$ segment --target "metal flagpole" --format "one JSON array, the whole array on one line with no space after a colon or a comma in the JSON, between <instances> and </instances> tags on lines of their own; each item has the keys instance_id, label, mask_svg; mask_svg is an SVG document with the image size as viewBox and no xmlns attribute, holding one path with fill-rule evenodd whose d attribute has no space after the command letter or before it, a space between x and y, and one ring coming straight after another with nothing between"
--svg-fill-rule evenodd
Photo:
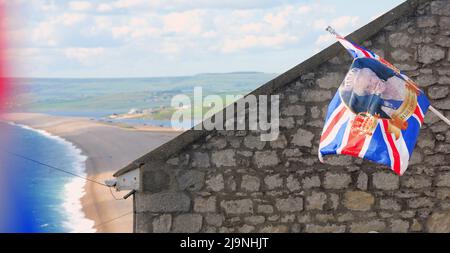
<instances>
[{"instance_id":1,"label":"metal flagpole","mask_svg":"<svg viewBox=\"0 0 450 253\"><path fill-rule=\"evenodd\" d=\"M441 113L432 106L430 104L429 108L431 112L432 112L447 124L450 125L450 120L447 118ZM327 31L333 35L338 36L340 36L336 31L335 29L330 26L329 25L326 29L326 31Z\"/></svg>"},{"instance_id":2,"label":"metal flagpole","mask_svg":"<svg viewBox=\"0 0 450 253\"><path fill-rule=\"evenodd\" d=\"M447 124L450 125L450 120L447 118L441 113L432 106L430 104L429 108L431 112L432 112Z\"/></svg>"}]
</instances>

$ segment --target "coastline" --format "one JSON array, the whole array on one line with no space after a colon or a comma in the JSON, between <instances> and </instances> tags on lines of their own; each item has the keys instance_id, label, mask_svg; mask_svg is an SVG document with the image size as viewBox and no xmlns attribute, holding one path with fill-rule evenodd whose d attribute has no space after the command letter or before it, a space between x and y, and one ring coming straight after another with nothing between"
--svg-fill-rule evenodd
<instances>
[{"instance_id":1,"label":"coastline","mask_svg":"<svg viewBox=\"0 0 450 253\"><path fill-rule=\"evenodd\" d=\"M117 170L123 167L133 160L180 134L181 132L167 128L146 126L129 128L95 121L80 117L65 117L34 113L12 113L4 116L5 120L47 132L52 135L60 137L69 142L81 151L81 155L86 157L85 163L85 174L89 178L100 182L112 178L112 174ZM125 200L115 200L110 191L107 187L103 187L88 181L84 183L84 194L80 199L83 212L86 218L94 221L96 232L132 232L132 198ZM125 194L112 191L115 197L119 198ZM114 219L125 214L122 218L115 220ZM79 184L65 187L75 187Z\"/></svg>"}]
</instances>

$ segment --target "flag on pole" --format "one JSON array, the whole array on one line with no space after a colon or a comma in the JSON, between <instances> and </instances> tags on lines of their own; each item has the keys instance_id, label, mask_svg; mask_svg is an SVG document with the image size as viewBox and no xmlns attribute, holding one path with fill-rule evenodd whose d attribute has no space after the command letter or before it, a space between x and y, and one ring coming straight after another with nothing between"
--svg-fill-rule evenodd
<instances>
[{"instance_id":1,"label":"flag on pole","mask_svg":"<svg viewBox=\"0 0 450 253\"><path fill-rule=\"evenodd\" d=\"M397 68L381 57L359 45L353 43L338 35L332 30L326 29L336 35L337 40L344 46L354 59L350 68L329 106L323 131L321 136L319 148L319 158L323 163L323 156L335 154L349 155L366 159L389 166L397 175L402 175L406 170L418 137L425 114L430 104L426 96L409 77L400 72Z\"/></svg>"}]
</instances>

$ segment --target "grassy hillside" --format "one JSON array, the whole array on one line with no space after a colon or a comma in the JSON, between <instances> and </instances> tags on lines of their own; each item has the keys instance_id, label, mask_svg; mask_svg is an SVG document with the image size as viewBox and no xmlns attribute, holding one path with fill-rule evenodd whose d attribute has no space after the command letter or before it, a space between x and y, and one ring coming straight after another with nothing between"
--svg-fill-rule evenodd
<instances>
[{"instance_id":1,"label":"grassy hillside","mask_svg":"<svg viewBox=\"0 0 450 253\"><path fill-rule=\"evenodd\" d=\"M204 95L215 94L222 96L228 94L245 94L258 87L276 76L275 74L252 72L238 72L236 73L212 74L201 74L193 76L175 77L141 78L95 79L23 79L18 82L21 91L15 104L12 109L20 111L47 112L110 112L123 113L132 108L138 108L142 109L155 108L162 106L169 106L173 96L179 94L193 95L193 88L197 86L203 87Z\"/></svg>"}]
</instances>

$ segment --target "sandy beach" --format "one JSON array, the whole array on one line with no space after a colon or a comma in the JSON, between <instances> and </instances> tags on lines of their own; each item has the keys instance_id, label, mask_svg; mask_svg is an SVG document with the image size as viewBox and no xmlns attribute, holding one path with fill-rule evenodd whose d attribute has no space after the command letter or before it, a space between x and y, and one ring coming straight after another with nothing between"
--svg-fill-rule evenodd
<instances>
[{"instance_id":1,"label":"sandy beach","mask_svg":"<svg viewBox=\"0 0 450 253\"><path fill-rule=\"evenodd\" d=\"M110 179L115 171L127 165L128 163L180 134L180 132L167 128L145 126L132 128L103 123L86 118L54 116L34 113L15 113L4 116L6 120L29 126L36 129L40 129L61 137L71 142L82 150L83 154L88 157L86 161L87 178L102 182L106 179ZM132 198L125 200L115 200L108 188L88 182L84 185L86 193L81 200L83 210L87 218L94 220L97 232L132 232ZM118 192L112 191L118 199L128 192ZM119 219L113 219L125 215Z\"/></svg>"}]
</instances>

